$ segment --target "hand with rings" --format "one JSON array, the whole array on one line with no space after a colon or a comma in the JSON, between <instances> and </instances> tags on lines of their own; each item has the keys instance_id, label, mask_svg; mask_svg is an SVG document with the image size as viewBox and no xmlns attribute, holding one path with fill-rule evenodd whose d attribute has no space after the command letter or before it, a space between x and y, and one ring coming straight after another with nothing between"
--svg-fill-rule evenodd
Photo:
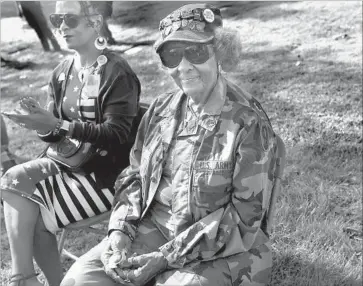
<instances>
[{"instance_id":1,"label":"hand with rings","mask_svg":"<svg viewBox=\"0 0 363 286\"><path fill-rule=\"evenodd\" d=\"M104 266L104 270L108 276L118 283L123 284L125 283L124 279L127 276L119 276L119 271L125 267L126 267L128 255L131 248L131 241L129 237L123 233L119 231L113 231L110 236L109 236L105 245L105 249L101 255L101 260Z\"/></svg>"},{"instance_id":2,"label":"hand with rings","mask_svg":"<svg viewBox=\"0 0 363 286\"><path fill-rule=\"evenodd\" d=\"M40 107L39 103L35 99L28 97L21 99L19 108L11 112L2 112L2 114L15 123L25 128L32 130L36 130L43 133L46 133L52 130L54 130L58 122L58 118L57 118L50 112Z\"/></svg>"},{"instance_id":3,"label":"hand with rings","mask_svg":"<svg viewBox=\"0 0 363 286\"><path fill-rule=\"evenodd\" d=\"M127 271L126 274L126 278L123 280L127 283L131 283L130 278L129 280L129 275L130 271L133 271L131 270L129 271Z\"/></svg>"},{"instance_id":4,"label":"hand with rings","mask_svg":"<svg viewBox=\"0 0 363 286\"><path fill-rule=\"evenodd\" d=\"M166 270L167 266L167 261L163 254L159 252L154 252L145 254L128 258L126 263L122 265L117 269L115 269L118 275L123 281L129 285L138 286L144 285L162 271Z\"/></svg>"}]
</instances>

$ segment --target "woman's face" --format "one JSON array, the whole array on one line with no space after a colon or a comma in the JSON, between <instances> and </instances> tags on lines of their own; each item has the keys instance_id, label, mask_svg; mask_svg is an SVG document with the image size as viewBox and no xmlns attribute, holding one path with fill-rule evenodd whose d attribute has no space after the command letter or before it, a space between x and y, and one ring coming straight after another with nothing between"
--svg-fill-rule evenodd
<instances>
[{"instance_id":1,"label":"woman's face","mask_svg":"<svg viewBox=\"0 0 363 286\"><path fill-rule=\"evenodd\" d=\"M205 62L201 64L194 64L189 61L185 58L185 53L179 65L174 68L167 68L168 73L171 75L175 82L186 94L192 98L194 102L202 104L206 102L214 87L216 83L218 76L218 66L213 49L212 44L207 46L209 53L209 59ZM163 49L179 49L186 45L189 46L193 46L193 43L188 43L188 44L177 42L171 42L164 45Z\"/></svg>"},{"instance_id":2,"label":"woman's face","mask_svg":"<svg viewBox=\"0 0 363 286\"><path fill-rule=\"evenodd\" d=\"M68 48L73 49L78 51L82 51L82 49L88 49L89 46L94 44L94 40L95 40L97 36L97 32L93 27L89 27L87 18L81 13L81 7L78 1L58 1L56 4L55 14L72 14L80 16L78 26L74 28L71 28L63 21L58 30L60 35L64 39L66 43Z\"/></svg>"}]
</instances>

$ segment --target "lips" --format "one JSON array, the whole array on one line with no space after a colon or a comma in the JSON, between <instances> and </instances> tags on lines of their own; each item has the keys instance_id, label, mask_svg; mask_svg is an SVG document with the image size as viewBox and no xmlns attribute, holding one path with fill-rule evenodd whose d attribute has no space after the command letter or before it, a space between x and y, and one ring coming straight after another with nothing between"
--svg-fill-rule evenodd
<instances>
[{"instance_id":1,"label":"lips","mask_svg":"<svg viewBox=\"0 0 363 286\"><path fill-rule=\"evenodd\" d=\"M64 40L65 39L69 39L73 37L73 35L63 35Z\"/></svg>"},{"instance_id":2,"label":"lips","mask_svg":"<svg viewBox=\"0 0 363 286\"><path fill-rule=\"evenodd\" d=\"M187 82L185 83L193 81L198 79L198 77L193 77L189 78L181 79L182 82Z\"/></svg>"}]
</instances>

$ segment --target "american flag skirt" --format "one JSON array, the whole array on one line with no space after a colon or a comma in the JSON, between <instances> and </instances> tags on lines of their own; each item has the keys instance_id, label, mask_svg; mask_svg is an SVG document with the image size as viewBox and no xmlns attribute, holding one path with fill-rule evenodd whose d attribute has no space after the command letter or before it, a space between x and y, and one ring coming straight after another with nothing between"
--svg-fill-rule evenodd
<instances>
[{"instance_id":1,"label":"american flag skirt","mask_svg":"<svg viewBox=\"0 0 363 286\"><path fill-rule=\"evenodd\" d=\"M62 228L71 223L83 220L105 212L111 209L115 191L113 188L102 188L98 185L94 174L85 175L63 170L53 161L47 158L40 158L16 166L8 170L1 179L1 187L2 191L9 191L20 195L40 205L41 215L48 230L54 232Z\"/></svg>"}]
</instances>

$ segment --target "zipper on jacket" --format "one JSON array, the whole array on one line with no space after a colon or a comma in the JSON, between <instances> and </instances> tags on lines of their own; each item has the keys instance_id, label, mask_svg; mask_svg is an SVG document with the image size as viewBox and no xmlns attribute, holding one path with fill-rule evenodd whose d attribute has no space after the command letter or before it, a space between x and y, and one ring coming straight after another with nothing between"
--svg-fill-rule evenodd
<instances>
[{"instance_id":1,"label":"zipper on jacket","mask_svg":"<svg viewBox=\"0 0 363 286\"><path fill-rule=\"evenodd\" d=\"M198 150L195 157L192 161L189 171L190 175L190 179L188 193L188 210L191 215L192 219L192 223L196 223L195 217L191 206L192 192L194 195L194 190L193 179L194 181L193 171L195 164L196 161L198 157L204 142L206 133L206 129L204 127L203 130L202 135L201 133L202 138L199 149ZM194 149L196 142L195 140L193 147L193 149Z\"/></svg>"}]
</instances>

